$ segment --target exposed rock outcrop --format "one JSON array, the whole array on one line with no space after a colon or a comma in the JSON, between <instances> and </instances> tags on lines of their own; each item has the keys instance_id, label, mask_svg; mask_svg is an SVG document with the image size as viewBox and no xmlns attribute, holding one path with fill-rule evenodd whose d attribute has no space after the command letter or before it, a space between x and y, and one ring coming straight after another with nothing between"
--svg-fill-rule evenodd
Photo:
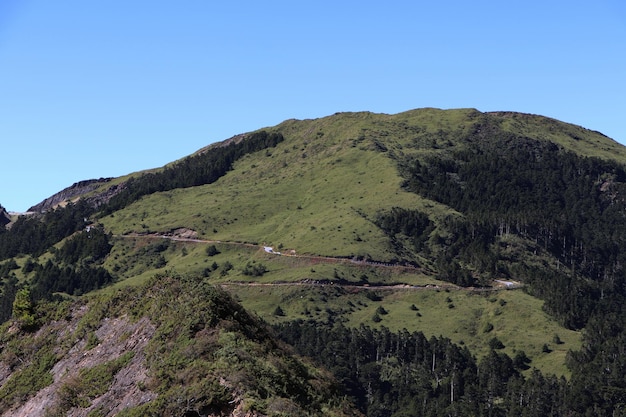
<instances>
[{"instance_id":1,"label":"exposed rock outcrop","mask_svg":"<svg viewBox=\"0 0 626 417\"><path fill-rule=\"evenodd\" d=\"M88 407L68 407L67 416L83 416L101 409L109 410L108 415L114 415L123 409L148 402L156 398L156 394L146 389L142 388L148 379L148 371L144 365L145 355L143 350L154 333L155 328L146 317L134 322L125 317L105 319L94 333L98 342L93 347L87 346L87 339L81 339L58 361L51 371L55 382L40 391L18 408L7 411L2 416L22 417L44 416L59 410L60 403L67 402L67 398L71 393L70 388L77 383L81 369L91 368L119 358L125 353L133 352L132 358L114 377L111 385L104 394L93 399ZM77 324L76 319L69 322L57 322L42 328L39 333L49 332L62 340L70 333L76 331ZM77 313L78 318L84 311Z\"/></svg>"},{"instance_id":2,"label":"exposed rock outcrop","mask_svg":"<svg viewBox=\"0 0 626 417\"><path fill-rule=\"evenodd\" d=\"M261 417L272 415L362 417L340 394L336 381L324 371L295 356L289 348L277 340L263 322L248 313L225 292L208 284L202 276L163 275L152 277L144 286L130 287L69 303L38 305L39 329L25 327L22 321L15 319L0 330L0 417L95 416L112 417L124 412L133 415L228 417Z\"/></svg>"},{"instance_id":3,"label":"exposed rock outcrop","mask_svg":"<svg viewBox=\"0 0 626 417\"><path fill-rule=\"evenodd\" d=\"M11 221L9 215L4 207L0 205L0 227L4 227L5 226Z\"/></svg>"},{"instance_id":4,"label":"exposed rock outcrop","mask_svg":"<svg viewBox=\"0 0 626 417\"><path fill-rule=\"evenodd\" d=\"M110 182L113 178L102 178L98 179L85 180L75 183L71 186L66 188L41 202L36 205L29 208L28 212L43 212L55 208L60 205L70 202L77 198L92 192L102 185L102 184Z\"/></svg>"}]
</instances>

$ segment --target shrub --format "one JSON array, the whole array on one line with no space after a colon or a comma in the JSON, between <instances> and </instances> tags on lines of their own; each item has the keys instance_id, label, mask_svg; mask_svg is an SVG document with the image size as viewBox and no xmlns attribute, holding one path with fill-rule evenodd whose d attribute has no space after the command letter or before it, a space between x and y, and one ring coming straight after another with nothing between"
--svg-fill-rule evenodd
<instances>
[{"instance_id":1,"label":"shrub","mask_svg":"<svg viewBox=\"0 0 626 417\"><path fill-rule=\"evenodd\" d=\"M27 288L23 288L17 291L13 304L13 318L18 321L19 327L23 330L33 330L36 326L36 321L34 313L34 307L31 299L30 290Z\"/></svg>"},{"instance_id":2,"label":"shrub","mask_svg":"<svg viewBox=\"0 0 626 417\"><path fill-rule=\"evenodd\" d=\"M218 249L217 249L215 245L211 245L206 248L206 255L210 257L214 256L220 253Z\"/></svg>"},{"instance_id":3,"label":"shrub","mask_svg":"<svg viewBox=\"0 0 626 417\"><path fill-rule=\"evenodd\" d=\"M251 276L258 277L262 276L266 271L267 273L267 268L265 265L261 264L253 264L249 262L242 271L243 274L247 276Z\"/></svg>"},{"instance_id":4,"label":"shrub","mask_svg":"<svg viewBox=\"0 0 626 417\"><path fill-rule=\"evenodd\" d=\"M134 352L127 352L117 359L88 368L81 369L77 375L61 386L59 390L60 406L65 410L75 407L80 407L85 408L90 406L92 400L105 393L110 387L117 372L127 365L134 355Z\"/></svg>"},{"instance_id":5,"label":"shrub","mask_svg":"<svg viewBox=\"0 0 626 417\"><path fill-rule=\"evenodd\" d=\"M522 370L526 370L530 368L530 366L528 365L531 361L531 359L527 357L527 356L524 351L519 350L516 354L513 360L513 366L518 369Z\"/></svg>"},{"instance_id":6,"label":"shrub","mask_svg":"<svg viewBox=\"0 0 626 417\"><path fill-rule=\"evenodd\" d=\"M42 346L34 361L22 369L16 372L7 380L3 384L0 388L0 414L21 401L32 396L38 391L52 383L53 379L50 371L56 362L56 356L52 350L52 343Z\"/></svg>"},{"instance_id":7,"label":"shrub","mask_svg":"<svg viewBox=\"0 0 626 417\"><path fill-rule=\"evenodd\" d=\"M366 296L369 300L374 301L382 301L383 297L376 293L372 291L367 291L366 294Z\"/></svg>"},{"instance_id":8,"label":"shrub","mask_svg":"<svg viewBox=\"0 0 626 417\"><path fill-rule=\"evenodd\" d=\"M494 350L497 350L502 349L505 347L503 343L496 337L493 337L489 342L489 347Z\"/></svg>"}]
</instances>

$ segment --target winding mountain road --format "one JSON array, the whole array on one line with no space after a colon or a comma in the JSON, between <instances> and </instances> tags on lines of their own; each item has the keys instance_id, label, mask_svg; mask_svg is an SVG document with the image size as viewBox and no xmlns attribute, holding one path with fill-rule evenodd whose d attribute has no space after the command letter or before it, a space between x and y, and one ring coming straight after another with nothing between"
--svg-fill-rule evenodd
<instances>
[{"instance_id":1,"label":"winding mountain road","mask_svg":"<svg viewBox=\"0 0 626 417\"><path fill-rule=\"evenodd\" d=\"M509 290L521 288L523 284L514 281L494 280L492 287L463 287L448 283L419 285L401 284L380 285L348 283L339 281L306 279L298 282L279 282L269 283L247 282L229 282L220 284L227 286L297 286L316 286L325 285L356 289L389 290L460 290L478 292ZM377 262L356 259L314 255L305 255L297 254L295 250L284 252L274 251L274 247L250 243L216 240L199 239L195 237L189 237L190 233L166 234L145 234L134 233L122 235L115 235L115 237L128 238L141 238L164 239L180 242L186 242L204 244L223 244L251 248L256 248L272 255L298 258L327 263L347 263L384 268L391 268L416 272L424 270L416 266Z\"/></svg>"}]
</instances>

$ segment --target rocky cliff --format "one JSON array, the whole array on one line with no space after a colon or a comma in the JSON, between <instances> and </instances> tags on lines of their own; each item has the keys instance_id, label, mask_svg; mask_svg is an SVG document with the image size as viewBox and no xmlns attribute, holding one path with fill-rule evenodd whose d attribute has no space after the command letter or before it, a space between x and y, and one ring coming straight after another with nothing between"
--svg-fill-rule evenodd
<instances>
[{"instance_id":1,"label":"rocky cliff","mask_svg":"<svg viewBox=\"0 0 626 417\"><path fill-rule=\"evenodd\" d=\"M86 180L75 183L69 187L68 187L28 209L29 212L43 212L54 208L58 206L74 200L80 197L93 192L104 184L110 182L113 178L102 178L96 179ZM117 189L117 186L113 186L113 190ZM99 201L99 199L95 199L94 203Z\"/></svg>"},{"instance_id":2,"label":"rocky cliff","mask_svg":"<svg viewBox=\"0 0 626 417\"><path fill-rule=\"evenodd\" d=\"M68 416L208 416L258 417L271 415L346 416L361 416L341 396L333 378L293 354L291 350L277 340L260 320L250 315L224 292L208 284L204 279L167 274L154 277L147 285L115 291L86 300L56 304L39 303L34 311L27 305L23 310L32 312L37 319L28 321L20 314L0 328L0 417Z\"/></svg>"},{"instance_id":3,"label":"rocky cliff","mask_svg":"<svg viewBox=\"0 0 626 417\"><path fill-rule=\"evenodd\" d=\"M0 205L0 226L4 226L10 222L10 217L6 210L3 206Z\"/></svg>"}]
</instances>

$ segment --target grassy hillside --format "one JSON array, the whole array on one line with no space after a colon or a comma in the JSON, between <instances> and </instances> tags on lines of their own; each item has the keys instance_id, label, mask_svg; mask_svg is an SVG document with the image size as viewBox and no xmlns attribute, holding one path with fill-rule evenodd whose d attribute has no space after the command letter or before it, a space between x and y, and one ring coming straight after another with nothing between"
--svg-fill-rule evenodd
<instances>
[{"instance_id":1,"label":"grassy hillside","mask_svg":"<svg viewBox=\"0 0 626 417\"><path fill-rule=\"evenodd\" d=\"M323 135L316 134L321 131L317 127L310 137L294 139L279 145L270 152L247 156L236 163L235 170L214 184L153 195L143 199L128 209L116 213L113 220L106 218L101 222L116 234L132 232L163 232L183 226L197 231L200 237L219 240L265 243L272 246L294 249L299 253L309 253L336 256L369 255L378 259L386 259L391 255L385 246L385 236L370 223L378 211L386 206L385 201L392 199L401 205L419 205L420 197L401 191L396 168L391 160L376 150L369 149L369 144L364 141L359 145L356 140L340 139L338 133L330 129Z\"/></svg>"},{"instance_id":2,"label":"grassy hillside","mask_svg":"<svg viewBox=\"0 0 626 417\"><path fill-rule=\"evenodd\" d=\"M287 140L273 149L247 155L236 163L234 170L213 184L187 189L179 189L147 196L128 208L115 213L114 218L103 218L102 223L115 234L135 232L166 232L181 227L193 228L202 238L228 241L255 242L292 249L298 252L334 256L367 256L384 261L395 257L384 234L371 224L381 211L396 206L421 210L436 220L455 213L453 209L406 191L398 171L398 158L418 158L435 154L447 155L451 152L468 146L462 139L484 121L501 125L504 130L518 129L516 133L556 142L583 155L620 159L626 157L623 147L597 133L538 116L483 114L471 109L447 111L432 109L421 109L391 116L368 113L343 113L316 120L289 120L272 129L285 135Z\"/></svg>"},{"instance_id":3,"label":"grassy hillside","mask_svg":"<svg viewBox=\"0 0 626 417\"><path fill-rule=\"evenodd\" d=\"M204 276L209 282L221 285L248 309L270 323L279 323L296 319L313 319L325 323L337 321L358 327L362 323L375 327L384 326L394 331L405 329L424 332L427 336L446 336L469 347L479 357L488 353L488 341L496 335L505 345L510 356L522 350L533 360L532 365L549 373L569 375L564 366L567 351L580 349L580 334L562 327L542 311L542 302L520 290L490 289L462 289L437 280L431 275L416 269L391 267L353 263L348 260L310 257L279 256L267 253L259 246L222 243L172 241L157 237L146 237L120 238L107 262L117 262L110 267L129 277L104 292L132 285L140 285L147 281L158 271ZM263 266L267 271L259 276L245 275L245 269L255 265ZM375 312L382 305L388 312L380 321L374 321ZM165 263L155 270L154 265L157 256L163 256ZM219 254L207 256L207 247L215 246ZM285 314L278 317L274 312L279 305ZM564 343L554 344L555 334ZM225 263L231 264L233 269L225 270ZM549 351L543 351L545 345L549 347Z\"/></svg>"},{"instance_id":4,"label":"grassy hillside","mask_svg":"<svg viewBox=\"0 0 626 417\"><path fill-rule=\"evenodd\" d=\"M481 293L462 290L402 289L357 290L329 286L313 288L306 287L246 286L232 284L225 287L239 299L246 308L255 312L271 323L281 323L295 319L311 319L323 322L338 321L352 327L359 327L362 323L375 328L385 327L393 331L405 330L422 332L428 337L446 336L454 342L467 347L480 358L489 352L489 341L496 336L505 345L504 351L512 357L518 352L523 351L532 359L531 366L549 374L570 376L570 372L564 367L567 351L580 349L580 333L563 328L541 310L542 302L518 290ZM276 316L276 306L280 306L285 315ZM382 315L376 313L381 307L387 312ZM377 296L373 302L371 292ZM560 342L555 344L555 334Z\"/></svg>"},{"instance_id":5,"label":"grassy hillside","mask_svg":"<svg viewBox=\"0 0 626 417\"><path fill-rule=\"evenodd\" d=\"M221 255L209 260L197 245L187 243L184 257L173 249L167 253L167 268L204 274L210 263L230 261L235 267L227 275L211 274L211 278L221 282L251 280L241 272L249 262L261 262L269 271L254 282L298 282L304 280L332 280L339 276L357 283L364 272L353 266L318 262L314 265L303 258L277 259L264 253L259 247L265 245L286 253L365 259L387 262L398 258L398 247L376 223L378 216L395 206L425 212L435 224L437 233L445 237L449 232L441 223L464 215L450 207L407 190L399 166L401 160L446 157L457 151L475 146L467 137L479 137L483 126L555 143L579 154L621 160L624 149L599 133L538 116L504 113L483 114L472 109L451 110L422 109L394 115L363 113L342 113L315 120L289 120L269 130L284 134L286 139L274 148L247 155L236 162L232 171L212 184L152 194L100 221L113 235L168 233L181 227L195 231L198 239L223 242ZM518 347L537 359L534 365L559 374L567 373L563 365L566 349L579 347L576 333L564 329L540 311L542 303L519 291L505 292L516 300L509 301L510 321L525 314L520 307L531 303L546 325L530 320L499 326L510 331L505 344L511 353ZM480 331L490 313L490 303L480 304L472 312L462 308L466 303L458 301L452 310L442 301L429 303L429 317L477 317L473 325L446 325L421 319L416 321L401 314L391 327L444 334L484 354L487 335ZM400 274L376 268L365 274L371 282L419 285L435 282L437 266L430 254L404 251L405 258L420 266L420 273ZM269 318L278 303L287 306L282 296L258 299L253 294L260 289L239 287L233 290L246 306ZM549 344L557 332L569 342L548 354L551 359L541 360L543 344ZM124 272L122 276L130 278L129 283L149 277L153 269L136 264L133 272ZM360 314L351 313L346 320L354 325L372 320L372 309L363 309ZM532 264L559 263L545 252L525 260ZM286 308L288 318L301 317L304 307L296 305ZM506 251L518 254L520 245L508 243ZM258 245L247 249L227 244L246 243ZM113 251L129 252L127 242ZM284 288L270 291L291 292ZM438 246L430 245L433 251L440 250Z\"/></svg>"}]
</instances>

